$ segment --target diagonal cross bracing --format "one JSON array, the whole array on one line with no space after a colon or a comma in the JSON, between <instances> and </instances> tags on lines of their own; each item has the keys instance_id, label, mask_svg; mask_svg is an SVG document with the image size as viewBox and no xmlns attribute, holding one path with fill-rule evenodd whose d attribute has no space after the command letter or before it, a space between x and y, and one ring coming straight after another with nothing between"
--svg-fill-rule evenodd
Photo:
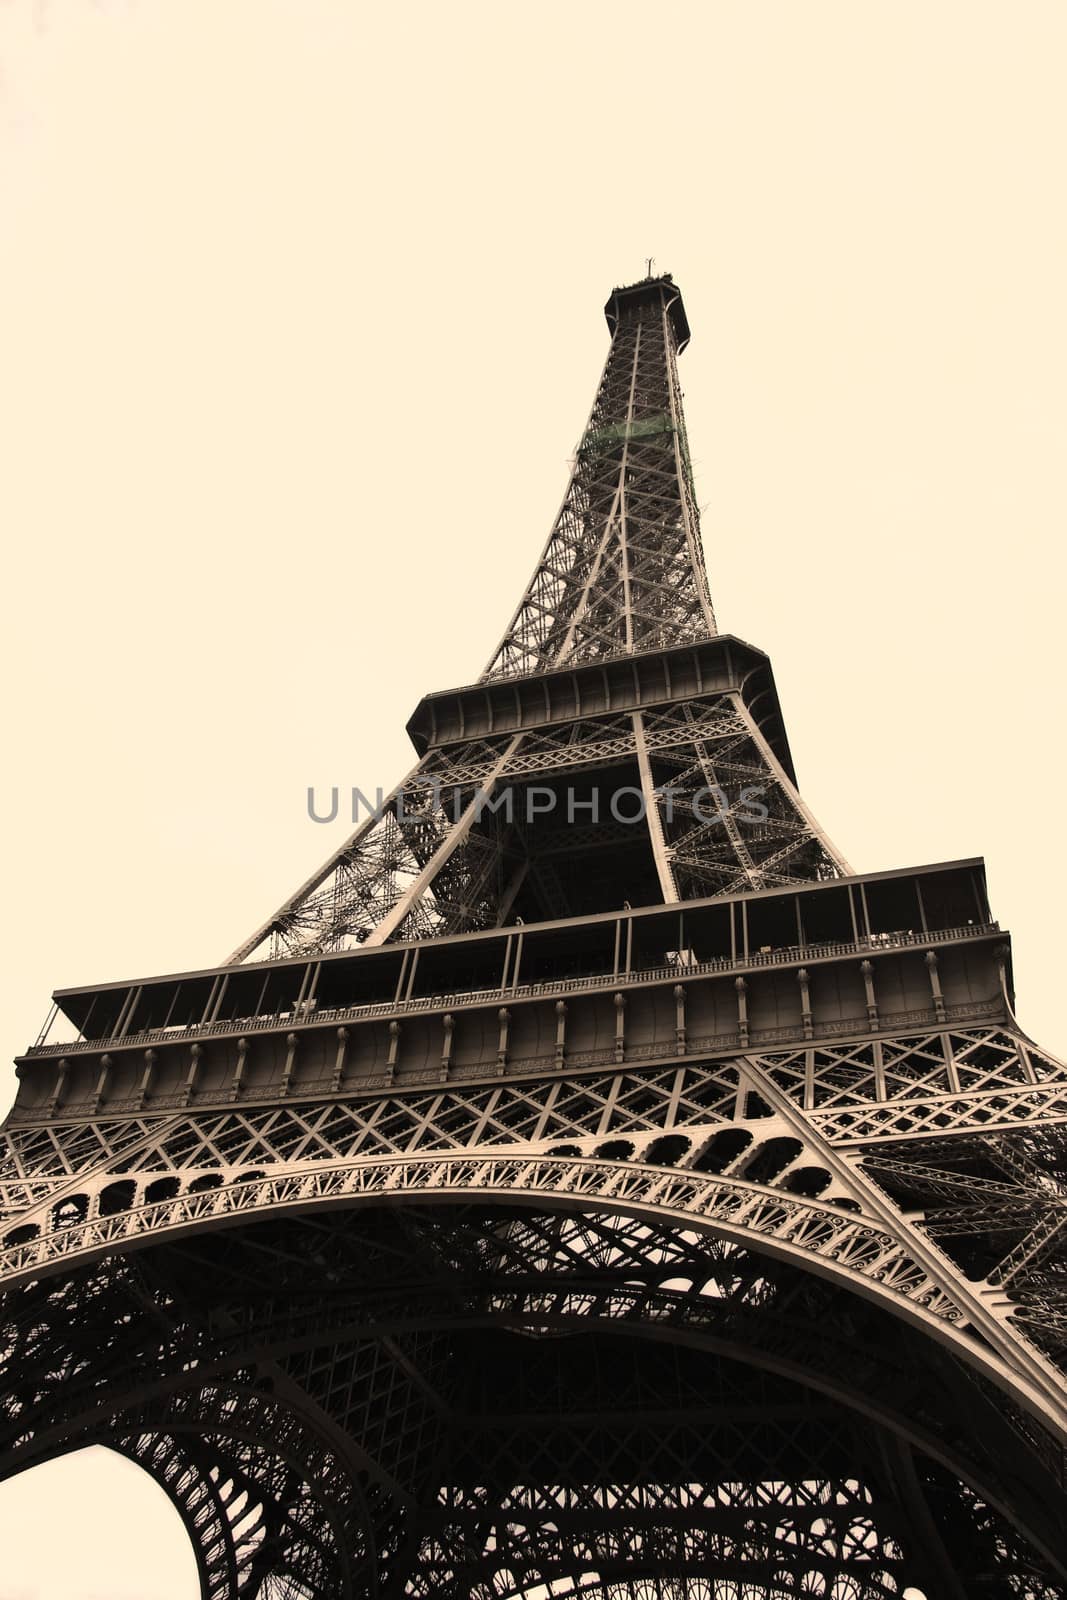
<instances>
[{"instance_id":1,"label":"diagonal cross bracing","mask_svg":"<svg viewBox=\"0 0 1067 1600\"><path fill-rule=\"evenodd\" d=\"M222 968L58 995L80 1037L27 1052L15 1110L0 1135L0 1475L96 1441L139 1460L171 1497L195 1546L205 1600L543 1600L899 1600L900 1594L1067 1598L1067 1069L1025 1039L1014 1016L1009 941L991 918L979 862L855 877L798 794L770 667L761 651L716 629L705 573L677 370L689 327L673 280L648 277L608 300L611 347L562 506L530 584L479 683L425 697L410 721L416 768ZM620 791L641 802L637 819L611 809Z\"/></svg>"}]
</instances>

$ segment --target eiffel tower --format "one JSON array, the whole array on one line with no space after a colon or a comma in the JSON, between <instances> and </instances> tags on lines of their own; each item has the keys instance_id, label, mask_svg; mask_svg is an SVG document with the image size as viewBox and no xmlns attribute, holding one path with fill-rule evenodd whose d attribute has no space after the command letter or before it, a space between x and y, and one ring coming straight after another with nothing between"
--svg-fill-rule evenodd
<instances>
[{"instance_id":1,"label":"eiffel tower","mask_svg":"<svg viewBox=\"0 0 1067 1600\"><path fill-rule=\"evenodd\" d=\"M782 1600L1050 1600L1067 1595L1064 1438L1067 1434L1067 1070L1029 1040L1015 1019L1009 937L991 917L981 859L855 875L801 801L768 657L716 627L705 574L676 364L690 334L679 290L667 274L614 290L606 306L611 346L562 506L528 589L478 683L426 696L408 723L417 765L324 866L224 963L190 972L57 991L57 1025L18 1061L19 1090L2 1142L2 1472L6 1475L94 1442L136 1460L172 1497L195 1549L204 1599Z\"/></svg>"}]
</instances>

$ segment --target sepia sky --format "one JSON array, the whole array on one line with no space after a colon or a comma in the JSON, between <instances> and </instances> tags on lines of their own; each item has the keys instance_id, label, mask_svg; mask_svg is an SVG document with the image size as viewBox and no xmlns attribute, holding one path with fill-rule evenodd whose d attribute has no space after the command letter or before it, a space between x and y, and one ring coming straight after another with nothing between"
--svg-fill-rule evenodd
<instances>
[{"instance_id":1,"label":"sepia sky","mask_svg":"<svg viewBox=\"0 0 1067 1600\"><path fill-rule=\"evenodd\" d=\"M858 872L985 854L994 913L1012 933L1022 1025L1053 1051L1067 1052L1060 948L1067 896L1062 797L1067 271L1067 11L1059 0L684 0L663 10L629 1L375 5L326 0L0 0L0 522L5 538L6 945L2 1043L8 1060L35 1039L53 987L206 965L226 957L345 835L307 819L308 784L390 788L411 763L403 724L422 693L478 677L528 578L559 502L608 343L601 308L612 286L644 275L647 255L679 280L694 333L681 367L711 584L721 626L770 651L804 796ZM0 1600L193 1600L196 1574L177 1516L138 1469L96 1451L0 1486Z\"/></svg>"}]
</instances>

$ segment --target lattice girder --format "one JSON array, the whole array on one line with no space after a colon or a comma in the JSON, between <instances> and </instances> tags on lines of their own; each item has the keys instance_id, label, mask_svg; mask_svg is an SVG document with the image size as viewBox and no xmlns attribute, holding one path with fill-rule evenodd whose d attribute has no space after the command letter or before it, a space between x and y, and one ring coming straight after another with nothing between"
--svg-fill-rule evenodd
<instances>
[{"instance_id":1,"label":"lattice girder","mask_svg":"<svg viewBox=\"0 0 1067 1600\"><path fill-rule=\"evenodd\" d=\"M549 1099L534 1085L459 1088L374 1103L369 1119L331 1102L312 1115L297 1105L165 1119L156 1143L141 1125L117 1124L115 1152L96 1177L97 1197L121 1175L146 1190L165 1171L186 1191L128 1212L70 1221L52 1200L53 1239L63 1242L54 1264L67 1272L78 1263L77 1234L97 1254L103 1235L111 1252L135 1240L155 1241L167 1227L204 1227L377 1194L473 1196L543 1195L555 1205L605 1205L646 1220L659 1215L736 1240L837 1272L879 1297L899 1297L918 1316L964 1332L969 1322L1042 1381L1044 1369L986 1302L960 1295L947 1259L936 1254L937 1218L926 1233L896 1219L898 1232L912 1232L911 1256L872 1208L871 1196L805 1123L803 1110L789 1111L792 1093L802 1108L810 1086L785 1052L778 1058L747 1057L741 1069L747 1095L757 1083L773 1114L739 1121L737 1068L725 1066L710 1074L694 1065L689 1090L675 1072L619 1071L598 1087L590 1078L555 1079ZM542 1277L505 1314L544 1327L570 1317L632 1317L637 1304L616 1288L605 1300L590 1288L550 1292ZM996 1093L1022 1073L1032 1092L1037 1079L1033 1053L990 1034L954 1037L959 1070L973 1070L979 1096ZM1016 1134L992 1184L996 1195L1033 1179L1037 1161L1054 1164L1058 1147L1046 1132L1034 1151ZM839 1060L829 1056L824 1067L833 1107L864 1104L875 1088L868 1060L858 1072L855 1046L843 1053L852 1074L842 1081ZM667 1126L686 1131L673 1170L639 1165ZM817 1170L829 1176L831 1205L805 1200L787 1188L795 1172ZM566 1156L506 1156L501 1140L526 1140L539 1131L543 1151L564 1136L577 1142ZM597 1247L584 1229L557 1260L586 1277L596 1270ZM509 1259L529 1260L529 1234L520 1251L521 1227L497 1238L493 1271ZM746 1136L745 1149L715 1157L720 1173L699 1171L702 1158L732 1129ZM989 1134L953 1139L955 1169L974 1162L972 1146L989 1161ZM766 1151L792 1137L769 1188L733 1173L768 1173ZM922 1039L914 1042L922 1073L944 1074L944 1059ZM623 1160L596 1160L596 1151L629 1133L632 1150ZM895 1145L871 1146L873 1175L891 1173ZM941 1145L919 1146L934 1154L915 1178L938 1188L924 1173L943 1171ZM62 1367L67 1395L78 1393L78 1367ZM1059 1201L1052 1181L1038 1190L1041 1205ZM452 1151L474 1134L473 1154L458 1161ZM64 1170L64 1143L52 1137L52 1160ZM951 1166L939 1190L958 1199ZM118 1353L108 1370L114 1380L123 1359ZM94 1148L108 1147L98 1128ZM922 1102L906 1101L921 1117Z\"/></svg>"},{"instance_id":2,"label":"lattice girder","mask_svg":"<svg viewBox=\"0 0 1067 1600\"><path fill-rule=\"evenodd\" d=\"M707 1378L698 1378L695 1368L690 1383L669 1346L658 1346L663 1358L650 1366L632 1337L643 1327L665 1334L662 1308L673 1302L669 1339L687 1335L690 1311L698 1319L692 1324L694 1331L710 1316L713 1347L729 1336L733 1347L750 1359L774 1325L774 1300L791 1309L763 1359L795 1371L806 1347L813 1364L810 1376L832 1385L846 1375L845 1356L835 1348L834 1325L841 1313L832 1308L838 1304L846 1316L835 1337L842 1340L841 1352L851 1349L866 1362L852 1376L855 1383L866 1388L868 1405L880 1390L893 1404L907 1404L900 1373L909 1374L904 1385L929 1384L924 1397L919 1387L908 1408L914 1416L928 1414L938 1403L934 1397L951 1388L945 1372L924 1374L924 1364L900 1344L900 1333L882 1335L881 1354L872 1341L880 1314L872 1311L858 1320L846 1310L848 1294L835 1300L829 1287L801 1277L792 1286L789 1274L765 1264L762 1273L755 1259L729 1252L715 1255L719 1247L702 1245L697 1240L688 1245L671 1229L652 1230L636 1222L619 1224L595 1218L563 1220L518 1213L503 1229L493 1215L468 1212L457 1231L445 1212L428 1212L413 1232L408 1226L394 1245L376 1245L374 1227L356 1236L337 1217L331 1232L312 1235L305 1249L279 1250L282 1240L263 1241L265 1262L274 1262L272 1273L263 1272L254 1291L240 1264L251 1262L246 1242L224 1235L214 1237L226 1246L221 1256L205 1235L200 1244L193 1240L194 1252L187 1261L182 1258L188 1246L180 1246L166 1275L175 1290L173 1306L181 1306L184 1288L190 1284L211 1285L212 1273L219 1278L212 1299L219 1295L215 1331L189 1329L184 1342L172 1345L171 1361L188 1398L182 1398L180 1389L170 1401L157 1357L150 1357L158 1398L146 1391L137 1410L117 1416L109 1431L95 1437L115 1437L117 1431L133 1423L146 1438L150 1424L156 1428L169 1425L181 1439L190 1427L196 1435L195 1417L204 1418L204 1436L225 1462L224 1439L257 1437L244 1406L271 1404L266 1396L247 1386L235 1391L231 1385L208 1379L206 1387L190 1390L190 1354L197 1349L196 1367L208 1373L224 1358L232 1370L241 1371L246 1349L269 1347L288 1373L288 1382L317 1397L307 1402L311 1409L323 1406L343 1424L344 1432L368 1445L391 1442L398 1449L406 1435L387 1419L396 1413L389 1398L395 1392L395 1380L359 1389L358 1417L351 1396L342 1410L336 1393L336 1373L351 1362L347 1352L370 1349L366 1341L381 1338L383 1328L397 1328L390 1342L398 1342L398 1352L406 1366L398 1366L396 1356L388 1357L389 1370L397 1374L413 1361L419 1373L419 1404L425 1414L425 1397L453 1411L461 1397L457 1377L468 1387L472 1377L489 1374L488 1362L466 1360L449 1378L447 1353L455 1346L456 1331L464 1326L459 1303L468 1301L468 1326L471 1314L485 1327L502 1318L509 1327L567 1326L568 1318L589 1339L595 1325L584 1297L599 1275L604 1277L602 1312L608 1323L622 1315L621 1325L629 1331L620 1355L625 1359L609 1371L602 1362L590 1368L582 1359L568 1366L574 1398L564 1399L554 1368L559 1353L572 1347L555 1339L523 1345L523 1361L497 1367L497 1382L521 1380L522 1391L506 1404L497 1396L496 1408L528 1412L549 1406L533 1435L524 1442L521 1428L514 1419L496 1439L504 1461L524 1462L525 1476L511 1474L511 1483L551 1484L553 1477L533 1473L543 1456L558 1474L562 1460L568 1460L576 1510L582 1503L587 1507L583 1525L591 1535L598 1523L604 1530L597 1547L603 1555L603 1537L609 1532L603 1505L589 1486L595 1480L621 1484L637 1482L626 1477L625 1464L633 1471L636 1458L652 1464L657 1450L673 1454L674 1472L681 1470L688 1497L695 1481L692 1472L700 1453L685 1442L685 1430L699 1426L706 1447L715 1458L730 1457L739 1474L745 1448L752 1454L753 1421L739 1412L733 1423L722 1415L722 1398L714 1400L707 1390ZM686 1546L696 1560L713 1550L728 1565L731 1519L741 1514L730 1509L738 1502L738 1488L724 1501L718 1490L702 1513L690 1506L677 1507L663 1523L672 1492L670 1471L660 1469L644 1478L646 1490L630 1489L630 1500L620 1505L612 1536L623 1543L642 1530L642 1537L665 1551L681 1537L677 1517L681 1509L685 1514ZM761 1500L779 1528L786 1517L794 1528L810 1521L811 1506L819 1501L810 1486L771 1495L761 1486L782 1478L789 1460L805 1459L813 1473L816 1465L816 1413L803 1404L799 1410L782 1398L781 1381L771 1379L771 1390L759 1386L760 1428L765 1430L767 1445L759 1447L760 1470L752 1481L753 1505ZM365 1296L358 1312L323 1300L321 1289L314 1291L314 1304L286 1308L287 1279L308 1295L307 1263L322 1259L325 1288L335 1263L363 1261L368 1246L375 1269L393 1283L384 1300L368 1302ZM444 1302L430 1319L442 1330L438 1335L415 1335L411 1308L396 1305L399 1251L407 1251L408 1275L424 1281L419 1293ZM379 1472L374 1509L361 1509L359 1528L382 1524L389 1563L401 1548L412 1551L411 1539L401 1537L404 1527L410 1531L411 1516L398 1510L394 1493L382 1498ZM508 1294L485 1303L485 1263L495 1261L497 1280L502 1291L513 1278L522 1295L521 1274L540 1282L540 1297L520 1313L521 1301ZM409 1475L436 1460L432 1443L428 1446L424 1422L409 1438L406 1473L413 1488L419 1478ZM302 1546L299 1528L283 1542L306 1579L321 1551L321 1534ZM619 1293L623 1273L629 1281L640 1270L649 1286L647 1308L643 1313L633 1300L635 1286L630 1284L630 1309L611 1307L611 1297ZM672 1282L684 1273L696 1283L704 1281L710 1265L719 1290L710 1300L695 1289L657 1287L657 1280L670 1273ZM587 1433L599 1408L619 1412L610 1449ZM70 1408L68 1424L77 1430L79 1440L93 1436L84 1423L77 1424L77 1387L64 1382L59 1391L65 1407ZM562 1406L571 1432L566 1453L551 1441L552 1419ZM479 1473L489 1462L488 1439L484 1434L472 1435L473 1460ZM813 1565L803 1569L830 1572L830 1555L825 1540L813 1556ZM228 1298L245 1321L242 1328L225 1331ZM432 1275L437 1284L431 1289L425 1285L428 1248L442 1269ZM274 1447L286 1436L275 1411L268 1431ZM451 1481L455 1484L460 1457L456 1441L448 1447ZM883 1540L893 1522L885 1508L874 1519ZM737 1377L726 1379L723 1393L733 1393L735 1405L742 1399ZM562 1308L570 1292L570 1309L554 1315L547 1309L546 1292ZM990 1464L979 1459L968 1463L967 1471L980 1477ZM1006 1462L1012 1457L1011 1441L1001 1441L997 1459ZM89 1400L99 1391L99 1381L87 1381L81 1386ZM55 1367L54 1355L42 1351L40 1371ZM322 1593L349 1592L329 1585L318 1568ZM262 1541L252 1536L244 1540L248 1550L262 1552ZM548 1545L542 1540L533 1557L548 1561ZM434 1543L420 1519L420 1553L428 1540ZM795 1317L802 1309L810 1332L804 1335ZM369 1378L382 1366L380 1357L364 1368ZM699 1406L711 1404L707 1420L698 1423ZM60 1338L67 1323L52 1323L53 1336ZM907 1530L907 1517L899 1518L898 1542ZM827 1427L843 1426L824 1408ZM959 1431L959 1420L948 1419L949 1436ZM308 1227L300 1218L283 1225L290 1229ZM966 1401L969 1409L981 1404L976 1392ZM566 1289L570 1277L577 1278L577 1295ZM47 1430L39 1428L36 1435L47 1449ZM294 1503L294 1512L312 1503L301 1497ZM220 1467L219 1482L237 1470ZM650 1421L642 1428L637 1419L646 1410ZM505 1239L510 1246L502 1257L497 1248ZM129 1363L129 1377L137 1381L137 1367ZM399 1223L393 1213L387 1227L395 1229ZM864 1328L863 1343L856 1345L858 1330ZM238 1457L255 1464L255 1453ZM770 1439L776 1440L777 1457L770 1451ZM152 1259L145 1260L149 1274L154 1270ZM589 1421L583 1421L581 1409L589 1410ZM257 1312L251 1322L247 1319L254 1305ZM590 1383L590 1374L598 1374L599 1382ZM353 1314L360 1315L360 1323L351 1322ZM753 1507L745 1514L750 1525ZM761 1569L753 1567L752 1582Z\"/></svg>"},{"instance_id":3,"label":"lattice girder","mask_svg":"<svg viewBox=\"0 0 1067 1600\"><path fill-rule=\"evenodd\" d=\"M716 630L705 574L677 371L689 325L671 278L651 278L610 298L611 347L561 510L529 587L479 683L425 697L409 721L417 766L222 968L58 993L76 1039L27 1051L16 1109L0 1133L0 1477L92 1442L138 1459L174 1500L198 1554L203 1600L562 1600L901 1600L909 1587L949 1600L1067 1600L1067 1069L1027 1040L1015 1021L1009 945L990 913L980 861L855 877L798 794L770 666L762 651Z\"/></svg>"},{"instance_id":4,"label":"lattice girder","mask_svg":"<svg viewBox=\"0 0 1067 1600\"><path fill-rule=\"evenodd\" d=\"M523 874L551 869L552 852L644 840L657 861L663 898L675 900L837 877L848 867L810 814L737 691L630 715L583 718L556 728L433 748L417 767L377 808L307 886L282 907L263 931L236 953L245 960L269 938L272 954L306 954L387 940L427 938L498 926L513 914ZM526 898L526 911L558 912L560 908ZM550 832L539 817L554 791Z\"/></svg>"},{"instance_id":5,"label":"lattice girder","mask_svg":"<svg viewBox=\"0 0 1067 1600\"><path fill-rule=\"evenodd\" d=\"M484 676L491 678L542 671L565 662L594 659L666 646L714 633L715 626L702 556L676 369L678 334L672 308L679 297L667 278L629 302L616 321L612 345L560 514L525 596Z\"/></svg>"}]
</instances>

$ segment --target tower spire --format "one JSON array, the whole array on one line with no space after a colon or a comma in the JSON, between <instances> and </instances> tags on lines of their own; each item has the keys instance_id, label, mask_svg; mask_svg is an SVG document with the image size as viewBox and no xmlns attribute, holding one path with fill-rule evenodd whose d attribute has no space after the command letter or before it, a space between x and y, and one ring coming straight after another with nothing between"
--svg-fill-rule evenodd
<instances>
[{"instance_id":1,"label":"tower spire","mask_svg":"<svg viewBox=\"0 0 1067 1600\"><path fill-rule=\"evenodd\" d=\"M604 310L613 339L563 503L528 588L486 670L483 680L522 675L678 645L710 637L717 631L704 565L676 361L689 339L689 328L680 292L668 273L613 290Z\"/></svg>"},{"instance_id":2,"label":"tower spire","mask_svg":"<svg viewBox=\"0 0 1067 1600\"><path fill-rule=\"evenodd\" d=\"M234 952L230 960L440 938L520 920L528 923L633 905L676 902L836 877L849 868L798 795L769 663L763 653L717 632L704 566L675 359L690 337L681 294L668 273L613 290L604 308L612 343L560 514L523 599L478 685L426 696L407 725L420 763L328 861ZM635 817L620 815L619 795L636 801Z\"/></svg>"}]
</instances>

